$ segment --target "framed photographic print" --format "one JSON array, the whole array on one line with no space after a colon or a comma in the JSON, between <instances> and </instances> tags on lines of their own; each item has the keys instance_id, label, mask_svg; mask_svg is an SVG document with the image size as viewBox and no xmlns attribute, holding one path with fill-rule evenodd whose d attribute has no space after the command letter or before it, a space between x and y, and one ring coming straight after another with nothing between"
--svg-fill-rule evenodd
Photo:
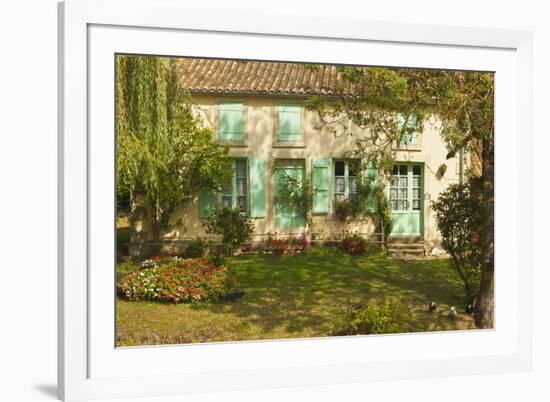
<instances>
[{"instance_id":1,"label":"framed photographic print","mask_svg":"<svg viewBox=\"0 0 550 402\"><path fill-rule=\"evenodd\" d=\"M59 247L59 396L66 400L167 395L171 394L526 370L531 366L531 35L526 32L282 16L223 15L186 9L177 1L140 2L71 0L59 5Z\"/></svg>"}]
</instances>

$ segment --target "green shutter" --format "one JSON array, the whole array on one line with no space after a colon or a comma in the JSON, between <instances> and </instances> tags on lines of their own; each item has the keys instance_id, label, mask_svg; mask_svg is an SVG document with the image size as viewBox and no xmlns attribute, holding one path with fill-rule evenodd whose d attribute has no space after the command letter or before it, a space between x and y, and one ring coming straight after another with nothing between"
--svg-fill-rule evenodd
<instances>
[{"instance_id":1,"label":"green shutter","mask_svg":"<svg viewBox=\"0 0 550 402\"><path fill-rule=\"evenodd\" d=\"M299 142L302 140L301 127L301 105L278 105L278 112L279 121L278 130L278 141L283 142Z\"/></svg>"},{"instance_id":2,"label":"green shutter","mask_svg":"<svg viewBox=\"0 0 550 402\"><path fill-rule=\"evenodd\" d=\"M220 139L227 141L243 141L244 137L243 105L242 103L231 102L233 103L222 103L219 105L220 121Z\"/></svg>"},{"instance_id":3,"label":"green shutter","mask_svg":"<svg viewBox=\"0 0 550 402\"><path fill-rule=\"evenodd\" d=\"M250 195L250 217L261 218L266 217L266 210L265 165L265 158L253 156L255 157L250 157L249 161Z\"/></svg>"},{"instance_id":4,"label":"green shutter","mask_svg":"<svg viewBox=\"0 0 550 402\"><path fill-rule=\"evenodd\" d=\"M199 195L199 218L202 219L208 218L212 213L216 205L216 195L212 190L208 189L203 189Z\"/></svg>"},{"instance_id":5,"label":"green shutter","mask_svg":"<svg viewBox=\"0 0 550 402\"><path fill-rule=\"evenodd\" d=\"M374 167L372 165L368 165L365 170L365 180L371 183L370 191L367 195L367 209L372 213L378 212L378 198L377 193L379 189L379 183L378 170Z\"/></svg>"},{"instance_id":6,"label":"green shutter","mask_svg":"<svg viewBox=\"0 0 550 402\"><path fill-rule=\"evenodd\" d=\"M313 195L313 204L312 213L329 213L329 172L330 158L319 157L317 158L313 158L312 163L312 173Z\"/></svg>"}]
</instances>

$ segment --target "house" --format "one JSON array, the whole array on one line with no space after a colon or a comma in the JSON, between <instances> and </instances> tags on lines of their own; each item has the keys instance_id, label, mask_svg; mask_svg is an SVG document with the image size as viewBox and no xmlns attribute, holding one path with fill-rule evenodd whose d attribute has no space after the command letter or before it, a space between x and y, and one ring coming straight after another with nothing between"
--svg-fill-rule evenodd
<instances>
[{"instance_id":1,"label":"house","mask_svg":"<svg viewBox=\"0 0 550 402\"><path fill-rule=\"evenodd\" d=\"M295 63L185 58L179 61L179 75L183 86L187 88L200 109L200 116L204 123L212 128L217 139L228 146L233 168L233 184L220 194L204 192L194 200L181 205L175 212L174 220L179 219L184 223L165 234L165 246L173 249L195 237L208 237L200 220L208 216L214 205L237 207L256 224L252 242L262 241L269 233L288 234L314 233L319 238L330 239L338 236L343 228L367 235L377 233L372 219L365 217L353 219L346 226L333 216L334 201L354 197L355 184L364 174L361 162L349 157L350 152L367 132L352 125L343 133L336 135L325 127L320 127L318 115L304 108L304 103L311 95L320 95L331 99L353 89L338 84L342 82L337 67L332 65L320 65L310 69ZM394 224L389 238L415 244L422 254L440 243L440 239L429 204L449 184L458 182L463 168L458 158L446 159L447 149L440 136L441 124L435 116L430 116L424 123L423 131L412 134L406 143L400 144L392 178L387 188ZM300 181L310 178L314 186L311 227L307 223L304 215L296 211L289 211L277 205L281 189L279 177L283 174ZM146 214L142 214L142 218L134 221L131 254L137 255L150 237ZM445 173L441 174L441 165L446 165Z\"/></svg>"}]
</instances>

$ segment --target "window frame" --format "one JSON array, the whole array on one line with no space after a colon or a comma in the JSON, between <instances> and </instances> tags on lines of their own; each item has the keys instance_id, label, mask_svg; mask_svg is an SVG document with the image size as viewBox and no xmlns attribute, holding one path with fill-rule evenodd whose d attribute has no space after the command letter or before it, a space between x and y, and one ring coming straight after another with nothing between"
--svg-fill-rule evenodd
<instances>
[{"instance_id":1,"label":"window frame","mask_svg":"<svg viewBox=\"0 0 550 402\"><path fill-rule=\"evenodd\" d=\"M223 198L231 195L231 209L239 208L238 199L239 196L245 196L245 211L240 211L242 215L249 216L250 214L250 199L249 168L249 162L248 158L231 158L231 167L232 171L231 186L231 193L221 191L218 196L218 203L222 208L226 208L223 204ZM245 194L239 194L238 191L237 181L240 177L245 179ZM244 176L238 176L237 162L244 162Z\"/></svg>"},{"instance_id":2,"label":"window frame","mask_svg":"<svg viewBox=\"0 0 550 402\"><path fill-rule=\"evenodd\" d=\"M350 193L350 177L349 173L350 169L350 162L354 162L361 166L361 163L359 159L333 159L332 180L333 178L332 194L334 202L341 201L337 196L338 195L344 194L344 199L351 200ZM344 177L344 193L336 191L337 181L337 177ZM336 164L343 161L344 165L344 176L336 176ZM356 178L356 181L361 179L361 174L354 176L350 176ZM357 190L352 194L357 195Z\"/></svg>"}]
</instances>

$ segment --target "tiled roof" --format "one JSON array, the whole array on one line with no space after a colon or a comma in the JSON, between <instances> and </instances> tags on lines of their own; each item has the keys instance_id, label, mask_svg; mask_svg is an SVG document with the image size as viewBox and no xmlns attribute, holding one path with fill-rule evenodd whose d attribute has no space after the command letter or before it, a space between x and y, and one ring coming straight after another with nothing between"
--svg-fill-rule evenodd
<instances>
[{"instance_id":1,"label":"tiled roof","mask_svg":"<svg viewBox=\"0 0 550 402\"><path fill-rule=\"evenodd\" d=\"M349 85L344 85L337 67L333 65L309 65L293 63L257 61L229 60L189 58L183 58L178 61L179 76L183 86L191 92L214 93L232 93L236 94L253 93L268 95L315 95L334 96L350 94Z\"/></svg>"}]
</instances>

